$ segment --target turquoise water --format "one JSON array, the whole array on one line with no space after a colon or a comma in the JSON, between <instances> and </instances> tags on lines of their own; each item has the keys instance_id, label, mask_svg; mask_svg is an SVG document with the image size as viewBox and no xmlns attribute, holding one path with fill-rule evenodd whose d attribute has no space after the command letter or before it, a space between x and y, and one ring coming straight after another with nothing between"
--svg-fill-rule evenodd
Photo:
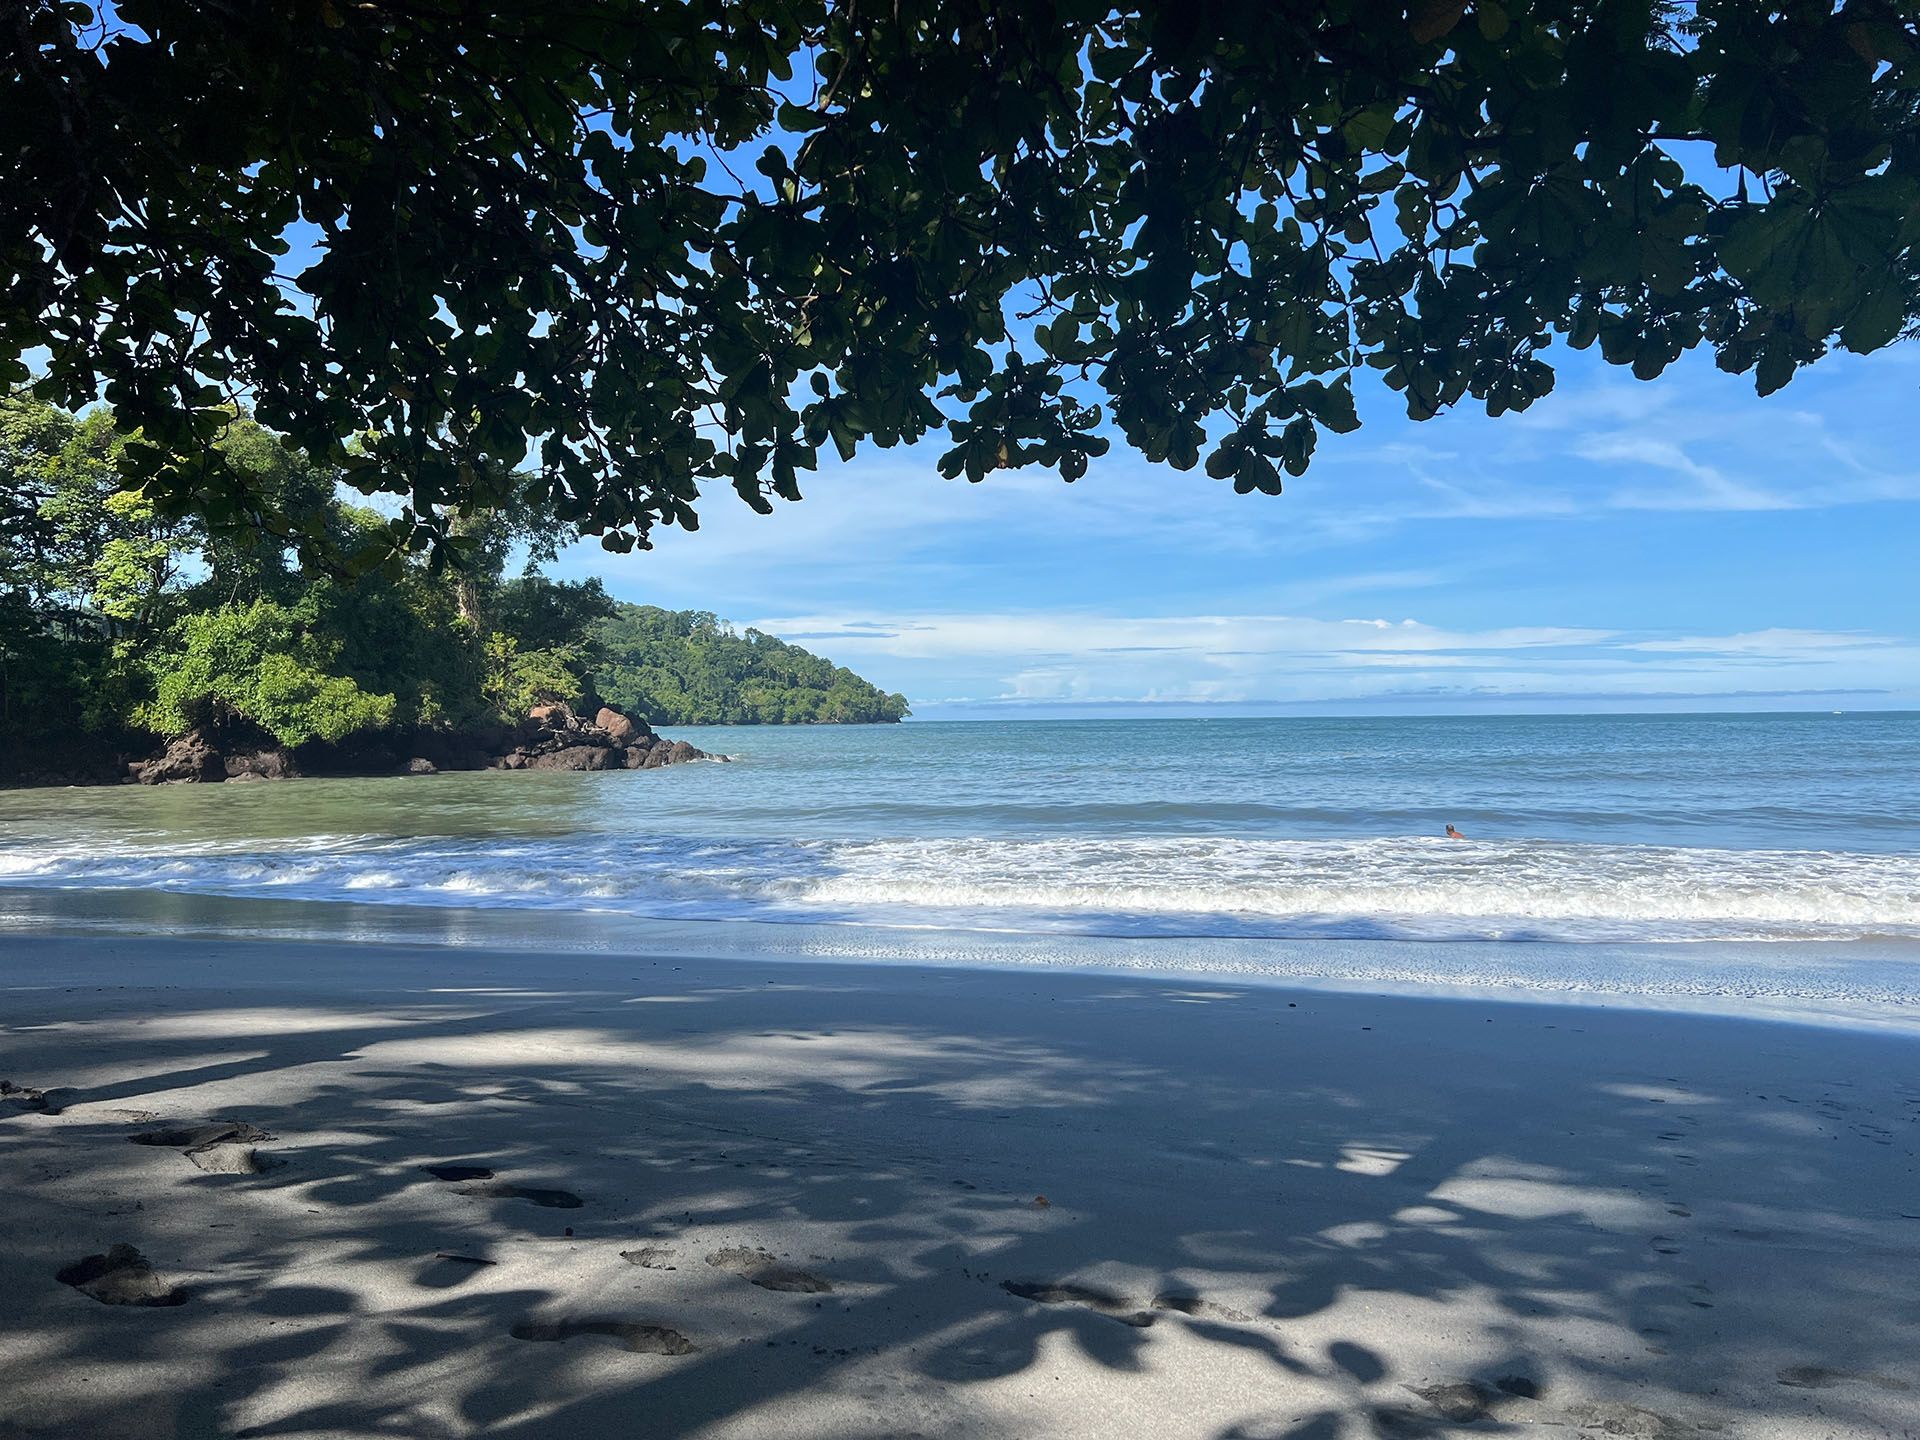
<instances>
[{"instance_id":1,"label":"turquoise water","mask_svg":"<svg viewBox=\"0 0 1920 1440\"><path fill-rule=\"evenodd\" d=\"M133 890L322 901L1052 936L1295 938L1580 944L1697 941L1901 942L1920 939L1920 715L1377 718L956 723L829 729L689 729L673 732L733 762L596 774L492 773L247 785L0 793L0 883L39 890Z\"/></svg>"}]
</instances>

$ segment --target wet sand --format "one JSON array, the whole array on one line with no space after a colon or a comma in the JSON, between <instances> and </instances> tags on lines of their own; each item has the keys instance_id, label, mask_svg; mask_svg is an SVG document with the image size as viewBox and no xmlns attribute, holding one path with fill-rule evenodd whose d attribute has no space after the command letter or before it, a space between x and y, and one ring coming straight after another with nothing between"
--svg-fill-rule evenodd
<instances>
[{"instance_id":1,"label":"wet sand","mask_svg":"<svg viewBox=\"0 0 1920 1440\"><path fill-rule=\"evenodd\" d=\"M1585 1005L1355 994L1129 977L335 943L13 934L0 948L0 1288L0 1436L1003 1437L1139 1435L1301 1440L1435 1435L1869 1437L1920 1436L1920 1046L1911 1032Z\"/></svg>"}]
</instances>

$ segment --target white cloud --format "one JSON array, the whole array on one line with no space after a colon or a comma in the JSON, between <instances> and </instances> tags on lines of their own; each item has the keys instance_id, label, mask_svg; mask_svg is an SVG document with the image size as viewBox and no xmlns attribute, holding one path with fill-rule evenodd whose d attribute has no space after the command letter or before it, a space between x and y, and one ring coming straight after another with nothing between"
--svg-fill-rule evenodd
<instances>
[{"instance_id":1,"label":"white cloud","mask_svg":"<svg viewBox=\"0 0 1920 1440\"><path fill-rule=\"evenodd\" d=\"M1586 435L1574 443L1574 451L1584 459L1612 466L1640 467L1666 472L1690 483L1683 487L1628 486L1612 491L1606 503L1620 509L1727 510L1762 510L1800 508L1795 501L1729 478L1718 469L1695 460L1678 440L1648 434Z\"/></svg>"},{"instance_id":2,"label":"white cloud","mask_svg":"<svg viewBox=\"0 0 1920 1440\"><path fill-rule=\"evenodd\" d=\"M1751 693L1753 667L1766 667L1768 693L1899 689L1920 683L1920 648L1900 639L1816 630L1777 629L1725 635L1672 637L1597 628L1517 625L1478 629L1444 627L1409 618L1321 618L1281 614L1147 616L1104 613L942 612L898 616L834 613L765 617L752 622L767 633L793 637L830 636L834 657L929 708L946 703L996 704L1343 703L1421 694L1608 695Z\"/></svg>"},{"instance_id":3,"label":"white cloud","mask_svg":"<svg viewBox=\"0 0 1920 1440\"><path fill-rule=\"evenodd\" d=\"M1624 648L1657 653L1693 653L1723 655L1757 655L1783 659L1827 655L1839 652L1877 651L1906 644L1899 639L1856 632L1837 632L1782 628L1775 628L1720 636L1691 636L1637 641Z\"/></svg>"},{"instance_id":4,"label":"white cloud","mask_svg":"<svg viewBox=\"0 0 1920 1440\"><path fill-rule=\"evenodd\" d=\"M1451 631L1412 620L1369 618L1326 620L1284 615L1206 615L1151 617L1073 613L918 614L895 620L830 613L755 619L754 627L777 635L830 633L849 656L867 651L917 659L1114 654L1178 654L1201 658L1312 656L1331 658L1379 654L1497 651L1596 644L1614 632L1560 627L1511 627L1482 631Z\"/></svg>"}]
</instances>

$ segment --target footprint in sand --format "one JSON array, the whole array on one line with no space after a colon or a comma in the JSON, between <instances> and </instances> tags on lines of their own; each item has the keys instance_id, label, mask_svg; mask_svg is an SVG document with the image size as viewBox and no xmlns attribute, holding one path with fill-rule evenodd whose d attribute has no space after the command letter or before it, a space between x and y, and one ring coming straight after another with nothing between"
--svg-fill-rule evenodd
<instances>
[{"instance_id":1,"label":"footprint in sand","mask_svg":"<svg viewBox=\"0 0 1920 1440\"><path fill-rule=\"evenodd\" d=\"M493 1179L495 1172L486 1166L453 1164L454 1165L426 1166L421 1168L436 1179L445 1182L461 1182Z\"/></svg>"},{"instance_id":2,"label":"footprint in sand","mask_svg":"<svg viewBox=\"0 0 1920 1440\"><path fill-rule=\"evenodd\" d=\"M688 1338L676 1330L664 1326L608 1319L584 1319L558 1322L524 1322L514 1325L509 1332L515 1339L537 1342L560 1342L580 1336L599 1336L619 1341L623 1349L638 1354L681 1355L692 1353L696 1348Z\"/></svg>"},{"instance_id":3,"label":"footprint in sand","mask_svg":"<svg viewBox=\"0 0 1920 1440\"><path fill-rule=\"evenodd\" d=\"M707 1265L741 1276L757 1286L770 1291L796 1293L830 1293L833 1288L830 1282L809 1272L781 1264L770 1252L740 1247L716 1250L705 1257Z\"/></svg>"},{"instance_id":4,"label":"footprint in sand","mask_svg":"<svg viewBox=\"0 0 1920 1440\"><path fill-rule=\"evenodd\" d=\"M456 1187L455 1194L488 1198L523 1200L544 1208L574 1209L582 1207L586 1201L567 1190L522 1186L500 1181L491 1181Z\"/></svg>"},{"instance_id":5,"label":"footprint in sand","mask_svg":"<svg viewBox=\"0 0 1920 1440\"><path fill-rule=\"evenodd\" d=\"M246 1122L221 1121L197 1125L165 1127L139 1132L128 1137L130 1143L151 1146L188 1150L220 1143L250 1143L273 1140L275 1136Z\"/></svg>"},{"instance_id":6,"label":"footprint in sand","mask_svg":"<svg viewBox=\"0 0 1920 1440\"><path fill-rule=\"evenodd\" d=\"M1428 1404L1445 1420L1456 1423L1474 1423L1493 1417L1503 1408L1517 1401L1536 1400L1542 1392L1537 1382L1525 1376L1508 1375L1489 1382L1474 1380L1457 1381L1428 1386L1408 1386L1410 1391Z\"/></svg>"},{"instance_id":7,"label":"footprint in sand","mask_svg":"<svg viewBox=\"0 0 1920 1440\"><path fill-rule=\"evenodd\" d=\"M248 1145L237 1143L220 1143L187 1151L186 1158L204 1173L227 1175L258 1175L276 1168L284 1162L265 1155Z\"/></svg>"},{"instance_id":8,"label":"footprint in sand","mask_svg":"<svg viewBox=\"0 0 1920 1440\"><path fill-rule=\"evenodd\" d=\"M1197 1295L1182 1293L1169 1293L1154 1297L1150 1304L1151 1310L1170 1311L1196 1318L1213 1318L1239 1324L1253 1324L1253 1317L1243 1312L1208 1301Z\"/></svg>"},{"instance_id":9,"label":"footprint in sand","mask_svg":"<svg viewBox=\"0 0 1920 1440\"><path fill-rule=\"evenodd\" d=\"M1577 1429L1595 1431L1608 1436L1630 1437L1634 1440L1689 1440L1703 1433L1693 1425L1670 1415L1621 1402L1596 1402L1571 1408L1558 1418L1543 1418L1542 1423L1548 1425L1569 1424Z\"/></svg>"},{"instance_id":10,"label":"footprint in sand","mask_svg":"<svg viewBox=\"0 0 1920 1440\"><path fill-rule=\"evenodd\" d=\"M1155 1322L1156 1316L1149 1310L1137 1309L1121 1296L1095 1287L1068 1282L1026 1282L1009 1280L1002 1282L1002 1289L1017 1297L1045 1305L1078 1305L1137 1328L1146 1328Z\"/></svg>"},{"instance_id":11,"label":"footprint in sand","mask_svg":"<svg viewBox=\"0 0 1920 1440\"><path fill-rule=\"evenodd\" d=\"M669 1247L649 1245L619 1252L622 1259L641 1268L664 1270L673 1270L678 1268L669 1262L672 1258L673 1252Z\"/></svg>"},{"instance_id":12,"label":"footprint in sand","mask_svg":"<svg viewBox=\"0 0 1920 1440\"><path fill-rule=\"evenodd\" d=\"M29 1087L16 1085L10 1081L0 1080L0 1101L26 1111L54 1115L62 1113L58 1097L64 1092L58 1091L44 1091Z\"/></svg>"},{"instance_id":13,"label":"footprint in sand","mask_svg":"<svg viewBox=\"0 0 1920 1440\"><path fill-rule=\"evenodd\" d=\"M212 1122L199 1125L165 1127L140 1132L127 1137L130 1143L180 1150L198 1169L211 1174L238 1175L260 1174L283 1163L262 1155L253 1147L256 1142L270 1141L277 1137L247 1122Z\"/></svg>"},{"instance_id":14,"label":"footprint in sand","mask_svg":"<svg viewBox=\"0 0 1920 1440\"><path fill-rule=\"evenodd\" d=\"M1150 1303L1151 1308L1159 1310L1167 1310L1190 1316L1198 1316L1206 1312L1208 1307L1202 1298L1196 1295L1184 1294L1166 1294L1154 1298Z\"/></svg>"},{"instance_id":15,"label":"footprint in sand","mask_svg":"<svg viewBox=\"0 0 1920 1440\"><path fill-rule=\"evenodd\" d=\"M154 1271L145 1256L127 1244L114 1244L106 1253L87 1256L57 1272L56 1279L103 1304L166 1307L182 1305L187 1299L186 1289L164 1282Z\"/></svg>"},{"instance_id":16,"label":"footprint in sand","mask_svg":"<svg viewBox=\"0 0 1920 1440\"><path fill-rule=\"evenodd\" d=\"M495 1179L495 1173L491 1168L475 1165L451 1164L422 1167L426 1172L442 1182L478 1182L458 1185L454 1194L487 1198L524 1200L539 1207L569 1209L582 1207L585 1201L573 1192L557 1189L523 1186Z\"/></svg>"},{"instance_id":17,"label":"footprint in sand","mask_svg":"<svg viewBox=\"0 0 1920 1440\"><path fill-rule=\"evenodd\" d=\"M1780 1369L1777 1373L1778 1382L1783 1386L1806 1389L1824 1389L1847 1383L1858 1383L1893 1392L1905 1392L1912 1388L1908 1383L1890 1377L1864 1372L1815 1366L1793 1366Z\"/></svg>"}]
</instances>

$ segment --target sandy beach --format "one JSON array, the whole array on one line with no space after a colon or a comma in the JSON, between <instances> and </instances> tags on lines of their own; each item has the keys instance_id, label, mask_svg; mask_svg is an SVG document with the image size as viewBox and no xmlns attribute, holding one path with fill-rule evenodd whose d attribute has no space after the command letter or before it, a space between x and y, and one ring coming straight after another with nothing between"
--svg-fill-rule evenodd
<instances>
[{"instance_id":1,"label":"sandy beach","mask_svg":"<svg viewBox=\"0 0 1920 1440\"><path fill-rule=\"evenodd\" d=\"M0 1433L7 1436L1193 1436L1309 1440L1372 1435L1881 1437L1920 1435L1920 1050L1906 1033L1639 1010L948 969L397 946L16 934L0 941L7 1102L1 1114Z\"/></svg>"}]
</instances>

